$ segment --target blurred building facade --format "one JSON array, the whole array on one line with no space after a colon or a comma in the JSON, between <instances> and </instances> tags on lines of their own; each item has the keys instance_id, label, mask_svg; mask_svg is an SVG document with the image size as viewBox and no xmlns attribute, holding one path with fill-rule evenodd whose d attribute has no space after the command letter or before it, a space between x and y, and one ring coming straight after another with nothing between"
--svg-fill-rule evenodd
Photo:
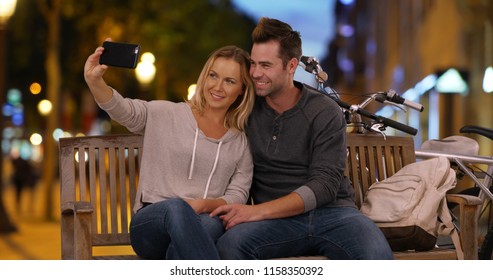
<instances>
[{"instance_id":1,"label":"blurred building facade","mask_svg":"<svg viewBox=\"0 0 493 280\"><path fill-rule=\"evenodd\" d=\"M329 57L322 62L325 69L329 69L329 80L339 91L352 94L367 93L392 89L408 98L426 105L422 113L412 111L392 110L390 117L420 129L414 141L418 147L422 141L431 138L441 138L459 133L460 127L467 124L477 125L493 128L493 93L484 93L482 85L486 67L493 65L492 56L493 51L492 47L493 1L480 0L338 0L335 7L337 16L337 33L329 48ZM436 83L448 69L456 69L469 88L459 93L452 90L443 93L436 87ZM492 154L493 150L491 141L477 137L483 153Z\"/></svg>"}]
</instances>

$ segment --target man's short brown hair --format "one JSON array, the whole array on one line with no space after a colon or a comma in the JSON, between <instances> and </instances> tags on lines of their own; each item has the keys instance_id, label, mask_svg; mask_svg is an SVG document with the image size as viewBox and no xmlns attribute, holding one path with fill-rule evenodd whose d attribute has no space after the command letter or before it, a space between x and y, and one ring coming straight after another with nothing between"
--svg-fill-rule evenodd
<instances>
[{"instance_id":1,"label":"man's short brown hair","mask_svg":"<svg viewBox=\"0 0 493 280\"><path fill-rule=\"evenodd\" d=\"M274 41L278 41L280 45L279 56L283 62L283 66L286 67L288 61L294 58L299 60L302 54L302 45L301 36L299 32L292 29L288 24L278 20L265 17L262 17L252 33L252 39L253 43L264 43L272 40Z\"/></svg>"}]
</instances>

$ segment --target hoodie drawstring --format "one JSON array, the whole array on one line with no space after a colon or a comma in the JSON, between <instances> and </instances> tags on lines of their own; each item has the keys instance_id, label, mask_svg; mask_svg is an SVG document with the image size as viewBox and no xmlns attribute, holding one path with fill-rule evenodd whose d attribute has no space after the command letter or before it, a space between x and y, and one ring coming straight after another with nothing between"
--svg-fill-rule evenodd
<instances>
[{"instance_id":1,"label":"hoodie drawstring","mask_svg":"<svg viewBox=\"0 0 493 280\"><path fill-rule=\"evenodd\" d=\"M222 143L222 142L223 141L219 142L218 148L217 150L215 159L214 164L208 179L206 186L205 192L203 198L203 199L207 198L208 191L210 183L211 180L214 173L215 172L219 157L221 147Z\"/></svg>"},{"instance_id":2,"label":"hoodie drawstring","mask_svg":"<svg viewBox=\"0 0 493 280\"><path fill-rule=\"evenodd\" d=\"M199 131L197 126L195 133L194 144L193 148L191 164L188 178L189 180L192 179L193 170L194 166L195 158L196 149L198 136L198 133Z\"/></svg>"},{"instance_id":3,"label":"hoodie drawstring","mask_svg":"<svg viewBox=\"0 0 493 280\"><path fill-rule=\"evenodd\" d=\"M219 158L220 152L221 147L223 142L221 141L220 140L217 150L213 167L209 176L206 186L203 198L207 198L207 196L211 180L214 173L216 169ZM193 148L192 157L189 174L188 179L191 180L192 178L195 160L196 148L197 148L198 134L199 130L196 127L194 142Z\"/></svg>"}]
</instances>

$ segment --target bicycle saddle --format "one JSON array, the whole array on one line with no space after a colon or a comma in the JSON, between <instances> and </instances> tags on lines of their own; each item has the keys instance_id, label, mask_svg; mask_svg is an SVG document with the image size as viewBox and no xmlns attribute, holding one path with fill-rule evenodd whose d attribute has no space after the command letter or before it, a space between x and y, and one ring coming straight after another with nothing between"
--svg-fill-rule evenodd
<instances>
[{"instance_id":1,"label":"bicycle saddle","mask_svg":"<svg viewBox=\"0 0 493 280\"><path fill-rule=\"evenodd\" d=\"M473 139L463 136L455 135L451 136L441 139L431 139L423 142L421 149L422 150L438 151L452 153L457 153L471 155L478 155L479 149L479 145L477 141Z\"/></svg>"},{"instance_id":2,"label":"bicycle saddle","mask_svg":"<svg viewBox=\"0 0 493 280\"><path fill-rule=\"evenodd\" d=\"M473 125L467 125L463 127L460 130L461 133L475 133L486 137L492 140L493 140L493 130L491 129L486 128Z\"/></svg>"}]
</instances>

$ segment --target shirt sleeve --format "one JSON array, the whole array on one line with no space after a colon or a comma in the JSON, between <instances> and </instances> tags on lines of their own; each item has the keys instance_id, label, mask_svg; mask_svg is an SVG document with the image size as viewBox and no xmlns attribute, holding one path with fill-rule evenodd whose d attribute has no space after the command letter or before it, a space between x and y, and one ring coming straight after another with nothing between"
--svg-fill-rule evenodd
<instances>
[{"instance_id":1,"label":"shirt sleeve","mask_svg":"<svg viewBox=\"0 0 493 280\"><path fill-rule=\"evenodd\" d=\"M306 212L316 208L317 206L317 202L315 194L313 190L309 187L305 185L304 185L294 191L296 193L301 197L304 203L304 212Z\"/></svg>"},{"instance_id":2,"label":"shirt sleeve","mask_svg":"<svg viewBox=\"0 0 493 280\"><path fill-rule=\"evenodd\" d=\"M107 112L111 119L126 127L130 132L136 133L143 134L146 125L147 115L147 101L135 99L125 98L114 89L113 89L113 95L111 99L107 102L103 103L98 103L98 106L102 109Z\"/></svg>"},{"instance_id":3,"label":"shirt sleeve","mask_svg":"<svg viewBox=\"0 0 493 280\"><path fill-rule=\"evenodd\" d=\"M312 159L309 168L309 179L304 186L300 187L296 191L303 199L305 203L305 211L307 211L332 203L336 200L341 187L344 183L344 171L346 163L347 154L346 139L346 125L341 111L337 108L329 106L328 110L315 119L313 125L313 144Z\"/></svg>"}]
</instances>

